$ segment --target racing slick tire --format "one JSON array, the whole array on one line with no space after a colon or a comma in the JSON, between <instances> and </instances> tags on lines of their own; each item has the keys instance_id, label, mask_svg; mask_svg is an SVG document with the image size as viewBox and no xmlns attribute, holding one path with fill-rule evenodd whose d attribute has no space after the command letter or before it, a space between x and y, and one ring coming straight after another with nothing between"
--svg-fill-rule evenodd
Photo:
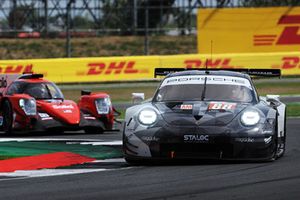
<instances>
[{"instance_id":1,"label":"racing slick tire","mask_svg":"<svg viewBox=\"0 0 300 200\"><path fill-rule=\"evenodd\" d=\"M13 116L12 107L9 101L7 100L5 100L2 106L3 106L3 130L5 134L12 134L12 130Z\"/></svg>"},{"instance_id":2,"label":"racing slick tire","mask_svg":"<svg viewBox=\"0 0 300 200\"><path fill-rule=\"evenodd\" d=\"M142 159L140 160L136 159L132 159L125 156L124 158L128 165L133 166L148 165L154 164L149 161L143 160Z\"/></svg>"}]
</instances>

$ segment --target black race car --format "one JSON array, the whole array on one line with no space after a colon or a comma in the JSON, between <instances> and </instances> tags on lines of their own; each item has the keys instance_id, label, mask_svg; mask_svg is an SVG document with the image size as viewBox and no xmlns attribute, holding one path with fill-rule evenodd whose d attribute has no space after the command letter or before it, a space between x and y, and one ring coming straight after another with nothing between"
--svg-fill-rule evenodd
<instances>
[{"instance_id":1,"label":"black race car","mask_svg":"<svg viewBox=\"0 0 300 200\"><path fill-rule=\"evenodd\" d=\"M163 68L155 70L156 75L167 75L158 88L152 100L126 109L125 124L123 135L123 148L126 161L130 163L143 160L170 159L215 159L264 160L274 160L284 155L286 132L285 114L286 106L279 99L279 95L268 95L264 97L259 97L249 75L262 76L280 76L280 70L235 70L240 72L221 70L188 70Z\"/></svg>"}]
</instances>

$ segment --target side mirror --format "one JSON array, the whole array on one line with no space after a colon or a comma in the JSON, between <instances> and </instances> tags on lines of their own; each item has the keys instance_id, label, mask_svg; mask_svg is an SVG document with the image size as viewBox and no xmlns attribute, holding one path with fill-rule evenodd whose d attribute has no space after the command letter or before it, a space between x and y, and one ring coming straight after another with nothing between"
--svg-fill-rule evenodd
<instances>
[{"instance_id":1,"label":"side mirror","mask_svg":"<svg viewBox=\"0 0 300 200\"><path fill-rule=\"evenodd\" d=\"M276 107L279 107L277 106L281 105L281 103L279 99L280 96L278 95L266 95L266 101L269 102L270 102L270 104Z\"/></svg>"},{"instance_id":2,"label":"side mirror","mask_svg":"<svg viewBox=\"0 0 300 200\"><path fill-rule=\"evenodd\" d=\"M143 93L132 93L132 100L133 104L136 104L142 102L145 98L145 94Z\"/></svg>"}]
</instances>

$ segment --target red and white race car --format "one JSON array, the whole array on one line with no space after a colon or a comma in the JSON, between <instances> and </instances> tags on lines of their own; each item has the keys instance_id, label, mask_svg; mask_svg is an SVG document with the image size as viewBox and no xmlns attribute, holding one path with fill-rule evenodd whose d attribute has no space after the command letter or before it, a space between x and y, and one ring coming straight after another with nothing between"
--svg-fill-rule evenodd
<instances>
[{"instance_id":1,"label":"red and white race car","mask_svg":"<svg viewBox=\"0 0 300 200\"><path fill-rule=\"evenodd\" d=\"M62 132L66 130L83 130L88 133L101 133L105 130L111 130L114 122L114 112L109 95L105 93L99 93L83 92L78 104L73 101L64 99L64 97L61 91L54 83L44 79L42 74L7 75L0 75L0 124L4 132L8 134L17 131L24 131L28 132L37 131L55 131Z\"/></svg>"}]
</instances>

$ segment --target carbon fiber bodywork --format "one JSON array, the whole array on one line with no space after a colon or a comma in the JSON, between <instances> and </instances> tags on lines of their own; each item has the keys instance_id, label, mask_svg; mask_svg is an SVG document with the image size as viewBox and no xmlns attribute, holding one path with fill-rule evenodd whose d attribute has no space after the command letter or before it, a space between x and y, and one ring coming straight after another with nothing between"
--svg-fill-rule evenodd
<instances>
[{"instance_id":1,"label":"carbon fiber bodywork","mask_svg":"<svg viewBox=\"0 0 300 200\"><path fill-rule=\"evenodd\" d=\"M284 145L285 135L284 124L278 125L279 120L278 116L285 117L284 108L279 113L278 108L282 103L275 106L271 104L263 98L258 98L254 89L254 94L256 98L253 102L243 103L235 103L233 109L212 109L212 104L219 103L214 101L191 101L169 102L158 102L154 100L128 108L126 112L123 136L123 147L126 160L161 159L227 159L250 160L271 160L279 156L280 146ZM241 121L241 116L247 110L255 110L259 115L259 123L250 126L244 125ZM148 109L155 111L157 118L153 124L149 125L144 125L139 119L140 111ZM251 82L249 76L240 73L222 72L221 75L238 76L243 76ZM181 72L170 75L174 77L188 74L185 72ZM193 75L196 73L188 72L189 74ZM220 71L212 73L220 74Z\"/></svg>"}]
</instances>

